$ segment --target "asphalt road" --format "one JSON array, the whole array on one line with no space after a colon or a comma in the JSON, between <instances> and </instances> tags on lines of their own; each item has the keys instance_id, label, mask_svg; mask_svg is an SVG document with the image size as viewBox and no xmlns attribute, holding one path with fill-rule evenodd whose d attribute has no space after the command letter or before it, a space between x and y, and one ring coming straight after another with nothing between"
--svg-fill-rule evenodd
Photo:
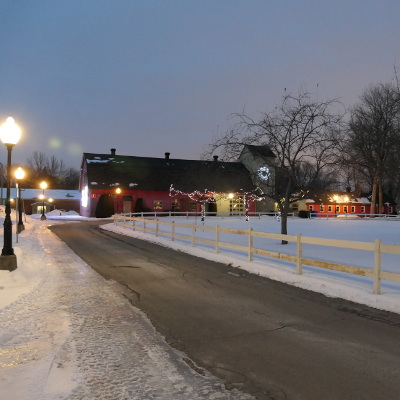
<instances>
[{"instance_id":1,"label":"asphalt road","mask_svg":"<svg viewBox=\"0 0 400 400\"><path fill-rule=\"evenodd\" d=\"M347 400L374 399L394 400L400 398L400 316L337 299L330 298L253 275L226 265L205 260L150 243L99 229L96 223L79 223L56 225L50 227L69 247L94 269L106 278L121 282L131 303L145 312L156 328L172 346L186 353L200 373L202 368L227 381L227 386L235 387L252 394L258 399Z\"/></svg>"}]
</instances>

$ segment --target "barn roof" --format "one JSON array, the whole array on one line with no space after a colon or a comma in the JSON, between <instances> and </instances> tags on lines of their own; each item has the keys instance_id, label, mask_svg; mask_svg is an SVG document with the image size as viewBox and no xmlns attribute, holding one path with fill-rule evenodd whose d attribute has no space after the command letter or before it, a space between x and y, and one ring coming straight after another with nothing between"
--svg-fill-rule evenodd
<instances>
[{"instance_id":1,"label":"barn roof","mask_svg":"<svg viewBox=\"0 0 400 400\"><path fill-rule=\"evenodd\" d=\"M267 145L249 145L245 144L243 149L242 152L246 149L252 154L255 156L259 156L265 158L276 158L275 154L272 151Z\"/></svg>"},{"instance_id":2,"label":"barn roof","mask_svg":"<svg viewBox=\"0 0 400 400\"><path fill-rule=\"evenodd\" d=\"M255 189L249 173L240 162L223 162L215 160L211 161L174 159L170 158L157 158L129 156L110 154L83 153L83 162L86 166L89 189L104 189L112 187L120 187L124 189L139 190L151 190L168 191L172 185L177 190L188 192L196 190L206 190L220 192L226 192L251 191Z\"/></svg>"}]
</instances>

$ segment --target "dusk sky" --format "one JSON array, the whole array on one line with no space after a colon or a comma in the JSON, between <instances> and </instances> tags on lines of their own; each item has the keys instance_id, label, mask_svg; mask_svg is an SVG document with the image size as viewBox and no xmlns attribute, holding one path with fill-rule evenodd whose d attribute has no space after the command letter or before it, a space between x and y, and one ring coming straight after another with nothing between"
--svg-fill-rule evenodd
<instances>
[{"instance_id":1,"label":"dusk sky","mask_svg":"<svg viewBox=\"0 0 400 400\"><path fill-rule=\"evenodd\" d=\"M321 99L338 98L347 106L354 104L364 89L372 83L390 81L394 75L394 65L400 66L400 0L334 0L141 0L1 0L0 25L0 124L11 115L23 130L23 136L13 152L13 161L23 163L35 150L62 159L67 166L79 168L83 152L108 153L114 147L120 155L163 157L165 152L171 152L171 158L199 159L203 149L218 133L222 134L234 123L229 115L243 110L251 116L273 109L286 89L296 94L301 88L314 93ZM6 163L6 147L2 146L0 162Z\"/></svg>"}]
</instances>

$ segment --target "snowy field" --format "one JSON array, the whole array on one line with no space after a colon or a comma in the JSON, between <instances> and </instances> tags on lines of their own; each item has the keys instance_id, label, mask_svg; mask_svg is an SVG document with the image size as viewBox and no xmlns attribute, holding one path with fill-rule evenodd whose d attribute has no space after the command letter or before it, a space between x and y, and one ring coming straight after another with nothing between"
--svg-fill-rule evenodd
<instances>
[{"instance_id":1,"label":"snowy field","mask_svg":"<svg viewBox=\"0 0 400 400\"><path fill-rule=\"evenodd\" d=\"M191 247L191 242L178 239L172 241L160 232L158 237L152 234L111 225L102 225L106 229L147 240L201 257L232 265L253 273L333 297L338 297L384 310L400 313L400 283L396 282L382 281L382 295L372 295L373 283L370 278L311 267L303 266L303 275L295 275L295 264L257 256L249 262L245 253L222 248L217 255L213 246L196 244L196 247ZM293 218L288 221L289 236L300 233L304 236L367 242L372 242L380 238L384 244L400 245L400 221L391 219L373 220L362 219L350 220L339 218L321 219L317 218L309 219ZM303 257L369 268L373 268L374 258L373 252L312 245L303 245ZM280 222L273 217L252 217L248 223L242 218L223 218L207 217L204 222L204 226L213 226L217 224L225 228L245 229L252 228L257 231L280 233ZM292 242L284 246L277 240L254 238L254 247L294 255L296 254L296 243ZM400 273L400 255L382 254L382 270ZM247 245L247 237L238 235L222 234L219 240L243 245ZM202 224L200 218L172 217L164 217L159 221ZM197 230L196 236L214 240L214 232ZM176 226L175 233L190 235L191 231ZM170 231L170 227L160 225L160 231ZM154 229L155 224L148 224L148 228Z\"/></svg>"}]
</instances>

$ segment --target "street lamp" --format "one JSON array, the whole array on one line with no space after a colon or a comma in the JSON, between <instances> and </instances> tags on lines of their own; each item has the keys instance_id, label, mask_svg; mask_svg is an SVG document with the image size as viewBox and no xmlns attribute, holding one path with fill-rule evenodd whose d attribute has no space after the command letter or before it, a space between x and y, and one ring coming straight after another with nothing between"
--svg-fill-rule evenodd
<instances>
[{"instance_id":1,"label":"street lamp","mask_svg":"<svg viewBox=\"0 0 400 400\"><path fill-rule=\"evenodd\" d=\"M24 178L25 174L24 170L20 167L15 171L15 176L17 181L16 184L17 193L16 195L18 203L18 215L17 234L18 234L25 229L22 219L22 211L21 192L21 188L19 187L18 180L22 180Z\"/></svg>"},{"instance_id":2,"label":"street lamp","mask_svg":"<svg viewBox=\"0 0 400 400\"><path fill-rule=\"evenodd\" d=\"M12 247L12 225L11 214L10 197L11 175L11 155L13 147L18 143L21 135L21 130L15 123L13 117L8 117L5 123L0 128L0 138L7 148L7 186L5 210L4 231L4 245L0 259L0 269L12 271L17 268L17 261L16 256Z\"/></svg>"},{"instance_id":3,"label":"street lamp","mask_svg":"<svg viewBox=\"0 0 400 400\"><path fill-rule=\"evenodd\" d=\"M47 183L44 181L40 183L40 187L42 190L43 191L42 194L41 199L42 197L42 213L41 220L46 220L46 218L44 210L44 198L45 198L44 194L45 190L47 187Z\"/></svg>"},{"instance_id":4,"label":"street lamp","mask_svg":"<svg viewBox=\"0 0 400 400\"><path fill-rule=\"evenodd\" d=\"M119 209L118 205L119 201L118 195L121 194L121 189L118 187L116 190L116 212L118 215L118 207Z\"/></svg>"}]
</instances>

